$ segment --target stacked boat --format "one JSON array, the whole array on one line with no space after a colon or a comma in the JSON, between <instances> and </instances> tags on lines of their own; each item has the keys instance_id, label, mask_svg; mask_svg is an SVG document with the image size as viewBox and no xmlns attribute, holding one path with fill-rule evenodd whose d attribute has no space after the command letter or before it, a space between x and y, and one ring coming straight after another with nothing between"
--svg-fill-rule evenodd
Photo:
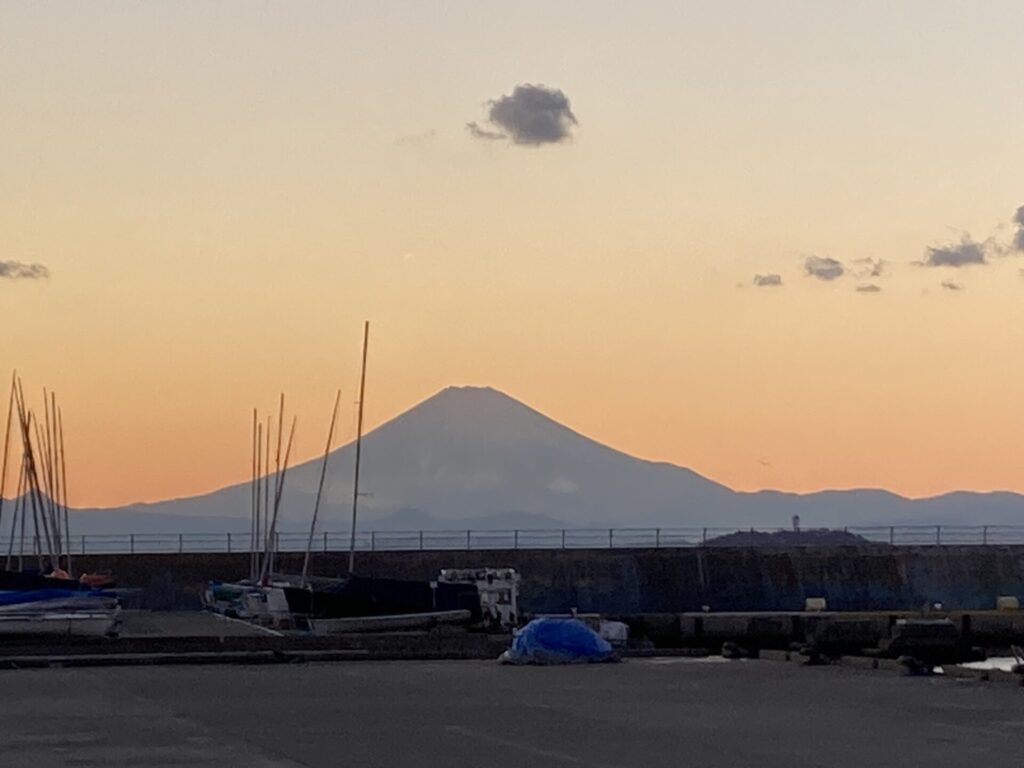
<instances>
[{"instance_id":1,"label":"stacked boat","mask_svg":"<svg viewBox=\"0 0 1024 768\"><path fill-rule=\"evenodd\" d=\"M28 588L0 590L0 638L23 637L64 637L73 636L96 637L112 637L117 635L121 621L120 617L121 609L116 594L105 590L91 589L69 579L35 577L35 583ZM28 574L6 572L2 576L17 576L16 583L25 584ZM13 580L0 577L0 585Z\"/></svg>"}]
</instances>

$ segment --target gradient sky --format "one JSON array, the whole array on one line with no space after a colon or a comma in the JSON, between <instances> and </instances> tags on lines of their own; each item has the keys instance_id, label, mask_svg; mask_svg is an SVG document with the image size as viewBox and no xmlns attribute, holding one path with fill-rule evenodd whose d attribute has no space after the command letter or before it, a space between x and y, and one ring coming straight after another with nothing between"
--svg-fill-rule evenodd
<instances>
[{"instance_id":1,"label":"gradient sky","mask_svg":"<svg viewBox=\"0 0 1024 768\"><path fill-rule=\"evenodd\" d=\"M367 420L372 427L449 384L491 384L592 437L641 457L679 463L738 489L879 486L917 497L953 489L1024 489L1024 257L1008 248L1024 194L1021 2L552 3L546 2L146 3L7 2L0 12L0 260L46 265L50 279L0 279L0 366L18 369L31 392L53 388L64 403L72 503L102 505L192 495L248 476L250 408L272 409L281 389L299 418L298 457L320 451L335 388L344 388L343 438L351 438L362 319L372 320ZM578 121L570 141L536 148L476 139L464 127L486 118L487 104L527 82L564 90ZM914 265L966 233L989 246L988 264L957 268ZM839 259L848 273L830 282L806 275L810 255ZM865 281L851 275L866 258L885 261L884 275ZM782 287L754 287L754 274L778 274ZM867 281L882 291L856 292Z\"/></svg>"}]
</instances>

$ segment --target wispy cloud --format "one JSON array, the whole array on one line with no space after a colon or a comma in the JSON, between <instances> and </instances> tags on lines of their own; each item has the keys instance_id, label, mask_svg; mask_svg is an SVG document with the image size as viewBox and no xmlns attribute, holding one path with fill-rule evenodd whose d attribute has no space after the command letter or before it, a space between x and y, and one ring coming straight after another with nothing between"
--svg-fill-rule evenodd
<instances>
[{"instance_id":1,"label":"wispy cloud","mask_svg":"<svg viewBox=\"0 0 1024 768\"><path fill-rule=\"evenodd\" d=\"M881 259L862 258L857 259L853 262L856 267L853 271L853 275L859 279L874 278L881 277L885 272L888 263Z\"/></svg>"},{"instance_id":2,"label":"wispy cloud","mask_svg":"<svg viewBox=\"0 0 1024 768\"><path fill-rule=\"evenodd\" d=\"M876 284L864 284L856 286L855 291L862 293L877 293L882 291L882 288Z\"/></svg>"},{"instance_id":3,"label":"wispy cloud","mask_svg":"<svg viewBox=\"0 0 1024 768\"><path fill-rule=\"evenodd\" d=\"M49 278L50 274L47 267L38 263L27 264L22 262L10 260L11 261L0 261L0 279L25 279L36 280Z\"/></svg>"},{"instance_id":4,"label":"wispy cloud","mask_svg":"<svg viewBox=\"0 0 1024 768\"><path fill-rule=\"evenodd\" d=\"M760 287L778 287L783 285L781 275L772 273L767 274L756 274L753 279L753 285Z\"/></svg>"},{"instance_id":5,"label":"wispy cloud","mask_svg":"<svg viewBox=\"0 0 1024 768\"><path fill-rule=\"evenodd\" d=\"M942 288L950 291L960 291L964 290L964 285L950 281L944 281L940 284Z\"/></svg>"},{"instance_id":6,"label":"wispy cloud","mask_svg":"<svg viewBox=\"0 0 1024 768\"><path fill-rule=\"evenodd\" d=\"M841 262L833 258L816 256L813 255L806 257L804 267L807 274L821 280L828 281L834 280L842 276L845 270Z\"/></svg>"},{"instance_id":7,"label":"wispy cloud","mask_svg":"<svg viewBox=\"0 0 1024 768\"><path fill-rule=\"evenodd\" d=\"M524 84L515 86L512 93L487 102L488 108L486 126L476 122L467 123L466 128L474 138L489 140L508 140L513 144L531 146L560 143L569 139L573 129L578 123L567 96L560 90L541 85Z\"/></svg>"},{"instance_id":8,"label":"wispy cloud","mask_svg":"<svg viewBox=\"0 0 1024 768\"><path fill-rule=\"evenodd\" d=\"M509 138L502 132L488 130L482 127L476 122L470 122L466 124L466 128L470 135L477 139L499 141Z\"/></svg>"},{"instance_id":9,"label":"wispy cloud","mask_svg":"<svg viewBox=\"0 0 1024 768\"><path fill-rule=\"evenodd\" d=\"M1017 210L1014 217L1014 224L1018 227L1013 242L1013 247L1019 251L1024 251L1024 206L1020 206Z\"/></svg>"}]
</instances>

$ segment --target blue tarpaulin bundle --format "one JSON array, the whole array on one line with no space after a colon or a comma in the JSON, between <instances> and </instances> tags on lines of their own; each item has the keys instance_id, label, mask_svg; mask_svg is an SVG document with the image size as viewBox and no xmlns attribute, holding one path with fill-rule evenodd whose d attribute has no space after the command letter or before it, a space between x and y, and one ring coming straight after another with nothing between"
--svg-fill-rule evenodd
<instances>
[{"instance_id":1,"label":"blue tarpaulin bundle","mask_svg":"<svg viewBox=\"0 0 1024 768\"><path fill-rule=\"evenodd\" d=\"M567 664L611 661L616 658L611 645L580 620L573 618L539 618L531 621L515 634L511 648L502 654L500 661L515 664Z\"/></svg>"}]
</instances>

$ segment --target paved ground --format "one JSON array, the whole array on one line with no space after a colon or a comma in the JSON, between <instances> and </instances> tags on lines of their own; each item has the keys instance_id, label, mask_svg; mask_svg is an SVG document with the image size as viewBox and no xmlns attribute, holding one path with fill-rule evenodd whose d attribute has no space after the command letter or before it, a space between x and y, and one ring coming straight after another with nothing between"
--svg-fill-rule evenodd
<instances>
[{"instance_id":1,"label":"paved ground","mask_svg":"<svg viewBox=\"0 0 1024 768\"><path fill-rule=\"evenodd\" d=\"M277 633L243 621L227 618L211 612L203 611L176 611L158 612L134 610L126 610L121 613L122 624L118 636L126 638L153 637L239 637L273 635Z\"/></svg>"},{"instance_id":2,"label":"paved ground","mask_svg":"<svg viewBox=\"0 0 1024 768\"><path fill-rule=\"evenodd\" d=\"M1005 684L900 677L890 673L767 662L720 662L667 659L588 667L508 668L485 662L315 664L265 667L237 666L0 671L0 764L5 768L203 766L262 768L394 766L400 768L587 768L689 766L704 768L855 768L976 766L995 768L1024 765L1024 689Z\"/></svg>"}]
</instances>

